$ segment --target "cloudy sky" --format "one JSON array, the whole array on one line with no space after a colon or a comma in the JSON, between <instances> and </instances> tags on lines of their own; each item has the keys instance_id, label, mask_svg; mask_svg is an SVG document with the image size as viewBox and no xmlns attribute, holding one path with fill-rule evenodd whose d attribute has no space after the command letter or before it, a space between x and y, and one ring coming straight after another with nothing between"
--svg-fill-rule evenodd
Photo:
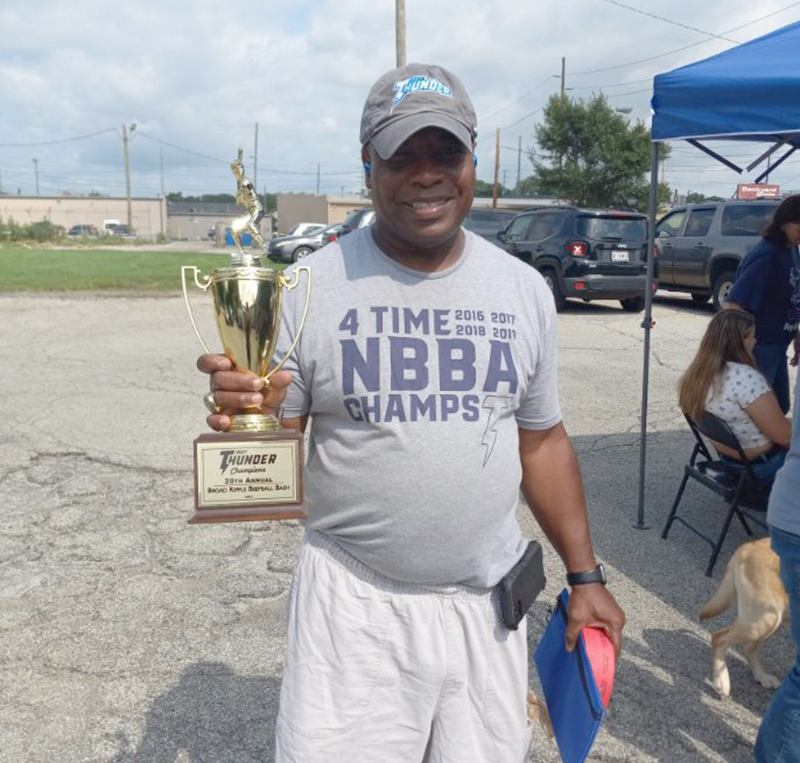
<instances>
[{"instance_id":1,"label":"cloudy sky","mask_svg":"<svg viewBox=\"0 0 800 763\"><path fill-rule=\"evenodd\" d=\"M36 194L36 172L41 195L65 193L125 195L122 126L137 123L129 144L133 196L157 196L163 191L190 194L231 192L235 185L228 166L242 144L249 176L265 191L357 192L361 187L358 128L364 97L375 78L395 65L395 0L240 0L236 4L205 0L70 0L1 0L0 13L0 189L9 193ZM439 63L460 74L472 96L479 116L478 177L493 179L496 128L501 128L501 180L510 186L531 170L524 151L535 146L533 131L548 97L559 90L562 57L566 58L566 85L572 98L584 98L603 91L614 107L631 110L630 118L648 121L653 75L712 55L800 19L800 1L672 0L406 0L407 60ZM690 147L676 143L664 169L666 182L682 193L693 190L729 196L738 177ZM769 179L788 188L800 188L800 158L789 161ZM732 155L754 159L752 147L731 147ZM258 125L257 175L253 170Z\"/></svg>"}]
</instances>

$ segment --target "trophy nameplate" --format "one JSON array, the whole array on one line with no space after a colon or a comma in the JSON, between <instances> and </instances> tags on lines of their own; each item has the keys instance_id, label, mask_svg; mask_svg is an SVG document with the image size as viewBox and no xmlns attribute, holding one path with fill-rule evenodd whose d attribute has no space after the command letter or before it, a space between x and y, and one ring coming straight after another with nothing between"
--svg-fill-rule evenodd
<instances>
[{"instance_id":1,"label":"trophy nameplate","mask_svg":"<svg viewBox=\"0 0 800 763\"><path fill-rule=\"evenodd\" d=\"M285 507L302 504L302 488L303 436L298 430L284 430L272 436L268 433L232 433L202 434L194 441L195 501L197 512L189 523L305 518L305 513L300 509L290 509ZM230 515L232 507L238 508L235 518Z\"/></svg>"}]
</instances>

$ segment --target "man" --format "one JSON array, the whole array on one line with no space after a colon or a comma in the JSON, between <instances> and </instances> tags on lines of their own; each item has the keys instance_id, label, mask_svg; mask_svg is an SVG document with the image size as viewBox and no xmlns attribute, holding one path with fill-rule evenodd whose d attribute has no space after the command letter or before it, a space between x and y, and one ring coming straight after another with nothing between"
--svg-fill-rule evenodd
<instances>
[{"instance_id":1,"label":"man","mask_svg":"<svg viewBox=\"0 0 800 763\"><path fill-rule=\"evenodd\" d=\"M537 272L460 227L474 194L476 117L461 81L442 67L412 64L381 76L369 93L361 121L362 158L376 213L375 225L354 232L303 261L313 269L314 297L290 373L275 373L267 390L257 378L231 372L226 358L207 354L197 364L208 373L220 412L208 417L211 428L225 429L229 412L252 403L284 414L284 426L304 428L311 414L310 453L303 481L309 518L289 600L289 634L276 737L278 761L472 761L506 763L525 759L529 734L525 708L528 664L525 626L510 631L501 622L496 584L522 556L526 546L515 517L520 484L533 513L571 573L577 573L569 611L568 644L573 648L581 627L592 624L605 628L619 651L624 615L606 588L591 547L579 466L561 420L556 384L556 319L552 296ZM283 312L284 347L299 325L300 302L292 300Z\"/></svg>"}]
</instances>

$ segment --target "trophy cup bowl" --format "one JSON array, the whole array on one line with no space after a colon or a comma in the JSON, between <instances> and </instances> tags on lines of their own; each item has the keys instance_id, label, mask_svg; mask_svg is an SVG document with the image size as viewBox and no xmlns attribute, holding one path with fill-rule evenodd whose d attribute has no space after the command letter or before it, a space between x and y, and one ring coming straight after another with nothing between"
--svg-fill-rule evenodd
<instances>
[{"instance_id":1,"label":"trophy cup bowl","mask_svg":"<svg viewBox=\"0 0 800 763\"><path fill-rule=\"evenodd\" d=\"M292 291L297 285L300 272L310 272L307 267L298 267L295 278L291 283L282 275L268 268L256 266L227 267L214 270L208 278L200 278L198 270L192 266L184 266L184 285L187 271L193 271L195 284L203 291L210 290L213 295L215 320L224 351L236 370L254 373L268 382L273 373L283 365L283 361L269 369L277 341L280 325L280 315L283 289ZM275 416L265 414L256 406L231 415L230 432L271 432L280 430L280 423ZM196 332L197 327L186 299ZM202 346L208 350L198 331ZM294 349L294 343L286 356Z\"/></svg>"}]
</instances>

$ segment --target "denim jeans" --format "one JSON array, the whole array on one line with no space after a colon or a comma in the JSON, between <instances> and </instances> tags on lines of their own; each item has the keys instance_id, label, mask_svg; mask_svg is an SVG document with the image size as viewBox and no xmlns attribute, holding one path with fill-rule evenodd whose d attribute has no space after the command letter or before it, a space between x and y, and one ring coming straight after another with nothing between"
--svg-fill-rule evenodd
<instances>
[{"instance_id":1,"label":"denim jeans","mask_svg":"<svg viewBox=\"0 0 800 763\"><path fill-rule=\"evenodd\" d=\"M757 366L775 393L782 411L786 414L790 407L790 397L787 354L788 344L756 344L753 353Z\"/></svg>"},{"instance_id":2,"label":"denim jeans","mask_svg":"<svg viewBox=\"0 0 800 763\"><path fill-rule=\"evenodd\" d=\"M767 453L760 456L750 462L751 467L756 478L765 485L772 484L778 471L783 465L788 453L788 449L776 446ZM731 465L741 464L739 460L720 454L720 458L723 463Z\"/></svg>"},{"instance_id":3,"label":"denim jeans","mask_svg":"<svg viewBox=\"0 0 800 763\"><path fill-rule=\"evenodd\" d=\"M794 664L775 693L767 709L759 730L754 751L756 763L800 763L800 536L770 526L771 545L780 558L780 575L789 596L789 614L796 655Z\"/></svg>"}]
</instances>

